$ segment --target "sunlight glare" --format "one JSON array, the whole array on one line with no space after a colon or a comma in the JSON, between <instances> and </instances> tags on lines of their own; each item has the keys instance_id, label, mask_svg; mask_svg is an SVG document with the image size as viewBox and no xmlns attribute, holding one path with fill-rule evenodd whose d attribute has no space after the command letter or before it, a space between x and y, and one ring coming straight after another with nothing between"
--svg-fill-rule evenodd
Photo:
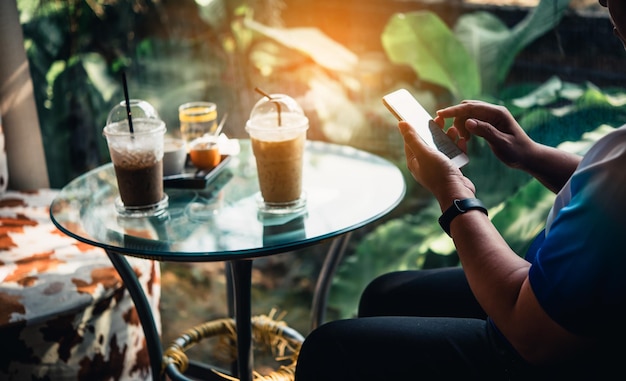
<instances>
[{"instance_id":1,"label":"sunlight glare","mask_svg":"<svg viewBox=\"0 0 626 381\"><path fill-rule=\"evenodd\" d=\"M200 6L204 7L208 6L216 0L195 0L196 4L198 4Z\"/></svg>"}]
</instances>

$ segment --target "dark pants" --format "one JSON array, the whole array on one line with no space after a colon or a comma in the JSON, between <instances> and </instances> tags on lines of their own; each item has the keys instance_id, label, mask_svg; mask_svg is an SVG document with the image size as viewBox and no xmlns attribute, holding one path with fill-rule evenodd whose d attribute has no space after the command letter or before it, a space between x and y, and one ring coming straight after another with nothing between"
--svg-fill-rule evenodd
<instances>
[{"instance_id":1,"label":"dark pants","mask_svg":"<svg viewBox=\"0 0 626 381\"><path fill-rule=\"evenodd\" d=\"M367 287L362 296L359 309L359 318L329 322L313 331L306 339L300 353L297 365L296 381L439 380L528 380L550 379L556 375L563 376L565 368L546 372L530 366L522 360L493 327L474 297L461 268L447 268L430 270L398 272L384 275L375 280ZM584 379L576 377L569 379Z\"/></svg>"}]
</instances>

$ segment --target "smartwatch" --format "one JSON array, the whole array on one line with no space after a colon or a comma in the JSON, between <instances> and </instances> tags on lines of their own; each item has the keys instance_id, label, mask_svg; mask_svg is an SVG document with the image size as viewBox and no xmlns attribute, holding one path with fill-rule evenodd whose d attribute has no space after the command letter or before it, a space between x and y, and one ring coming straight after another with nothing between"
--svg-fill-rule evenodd
<instances>
[{"instance_id":1,"label":"smartwatch","mask_svg":"<svg viewBox=\"0 0 626 381\"><path fill-rule=\"evenodd\" d=\"M450 236L450 225L453 219L459 215L463 214L471 210L479 210L488 216L488 212L486 207L484 205L479 199L473 198L469 198L465 199L455 199L452 206L447 209L439 218L439 223L442 229Z\"/></svg>"}]
</instances>

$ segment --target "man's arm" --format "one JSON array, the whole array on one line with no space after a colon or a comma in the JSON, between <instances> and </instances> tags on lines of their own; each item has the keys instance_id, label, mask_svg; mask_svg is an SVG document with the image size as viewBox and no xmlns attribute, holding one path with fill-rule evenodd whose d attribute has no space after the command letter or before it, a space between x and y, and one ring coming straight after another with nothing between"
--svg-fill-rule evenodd
<instances>
[{"instance_id":1,"label":"man's arm","mask_svg":"<svg viewBox=\"0 0 626 381\"><path fill-rule=\"evenodd\" d=\"M496 325L522 357L533 364L539 364L565 356L583 348L586 344L583 339L567 331L548 316L539 303L530 285L528 276L530 264L511 250L490 221L487 216L479 211L470 211L455 218L451 224L451 233L471 288L480 304Z\"/></svg>"}]
</instances>

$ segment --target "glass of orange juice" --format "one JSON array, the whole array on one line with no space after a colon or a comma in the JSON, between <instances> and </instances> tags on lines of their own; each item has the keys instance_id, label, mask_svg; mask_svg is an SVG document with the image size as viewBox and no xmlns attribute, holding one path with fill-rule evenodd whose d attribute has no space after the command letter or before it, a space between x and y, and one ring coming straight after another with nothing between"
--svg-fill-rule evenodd
<instances>
[{"instance_id":1,"label":"glass of orange juice","mask_svg":"<svg viewBox=\"0 0 626 381\"><path fill-rule=\"evenodd\" d=\"M190 150L190 143L196 139L208 135L214 135L217 129L217 108L216 104L211 102L198 101L183 104L179 106L179 118L181 135L187 145L187 149Z\"/></svg>"}]
</instances>

